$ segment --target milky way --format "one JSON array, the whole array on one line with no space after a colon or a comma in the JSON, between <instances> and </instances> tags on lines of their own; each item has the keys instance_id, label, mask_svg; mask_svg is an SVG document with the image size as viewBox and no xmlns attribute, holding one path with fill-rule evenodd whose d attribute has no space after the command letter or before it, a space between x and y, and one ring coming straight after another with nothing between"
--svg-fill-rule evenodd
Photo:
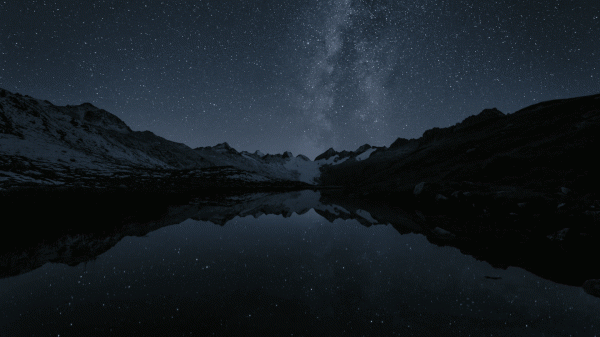
<instances>
[{"instance_id":1,"label":"milky way","mask_svg":"<svg viewBox=\"0 0 600 337\"><path fill-rule=\"evenodd\" d=\"M596 1L377 1L373 0L285 1L94 1L77 3L65 1L0 1L0 87L64 105L90 102L117 115L135 130L150 130L161 136L196 148L226 141L239 150L279 153L288 150L313 157L330 147L352 150L363 144L388 145L398 137L419 137L427 128L449 126L485 108L496 107L507 114L544 100L600 93L600 4Z\"/></svg>"}]
</instances>

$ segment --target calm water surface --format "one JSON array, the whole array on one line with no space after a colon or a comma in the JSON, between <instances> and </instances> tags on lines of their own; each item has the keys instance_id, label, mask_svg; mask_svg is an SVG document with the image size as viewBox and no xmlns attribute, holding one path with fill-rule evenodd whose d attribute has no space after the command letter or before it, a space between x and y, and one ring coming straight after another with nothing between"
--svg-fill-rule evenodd
<instances>
[{"instance_id":1,"label":"calm water surface","mask_svg":"<svg viewBox=\"0 0 600 337\"><path fill-rule=\"evenodd\" d=\"M154 231L143 237L126 237L115 246L92 261L75 267L50 263L22 275L0 279L0 336L162 335L175 336L219 335L223 336L263 334L305 336L323 335L506 336L594 336L600 333L600 299L588 295L580 288L556 284L518 268L495 269L488 264L462 254L456 248L431 245L423 235L411 234L401 235L390 225L363 226L356 220L327 221L312 209L301 215L294 213L289 217L270 215L236 217L221 227L210 222L190 220Z\"/></svg>"}]
</instances>

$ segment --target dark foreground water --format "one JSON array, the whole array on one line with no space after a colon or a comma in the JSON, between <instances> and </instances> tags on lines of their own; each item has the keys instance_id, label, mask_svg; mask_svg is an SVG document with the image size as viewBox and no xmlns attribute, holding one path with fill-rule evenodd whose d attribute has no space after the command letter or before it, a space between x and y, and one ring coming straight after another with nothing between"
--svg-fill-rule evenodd
<instances>
[{"instance_id":1,"label":"dark foreground water","mask_svg":"<svg viewBox=\"0 0 600 337\"><path fill-rule=\"evenodd\" d=\"M317 335L484 336L594 336L600 333L600 299L587 294L579 287L561 285L541 278L519 268L495 269L487 263L462 254L456 248L434 246L421 234L400 234L391 225L375 225L367 227L355 220L336 219L331 223L312 209L301 215L294 213L289 217L274 215L237 216L222 226L209 222L188 219L179 224L161 228L143 237L126 237L94 260L73 267L50 263L21 275L0 279L0 336L133 336L274 335L313 336Z\"/></svg>"}]
</instances>

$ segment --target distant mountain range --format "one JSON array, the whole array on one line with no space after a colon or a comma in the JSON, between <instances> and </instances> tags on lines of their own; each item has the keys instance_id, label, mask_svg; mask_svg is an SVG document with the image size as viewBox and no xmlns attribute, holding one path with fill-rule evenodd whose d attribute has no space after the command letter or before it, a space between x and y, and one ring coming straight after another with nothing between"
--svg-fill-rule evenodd
<instances>
[{"instance_id":1,"label":"distant mountain range","mask_svg":"<svg viewBox=\"0 0 600 337\"><path fill-rule=\"evenodd\" d=\"M599 150L598 136L600 129L600 95L544 102L507 115L495 109L487 109L453 126L428 130L418 139L398 139L388 147L374 147L366 144L353 151L336 151L330 148L312 161L304 155L293 156L290 152L274 155L255 152L237 151L226 143L193 149L183 144L167 140L148 131L133 131L115 115L87 103L75 106L56 106L49 102L0 89L0 188L5 189L24 186L42 186L130 187L158 182L156 188L195 186L201 181L212 186L232 184L256 184L292 182L299 184L342 186L366 194L388 194L411 192L420 184L425 193L441 194L445 198L464 187L465 182L478 184L480 190L490 186L507 185L512 188L554 192L563 187L574 191L587 191L600 185L596 172L600 171L593 154Z\"/></svg>"},{"instance_id":2,"label":"distant mountain range","mask_svg":"<svg viewBox=\"0 0 600 337\"><path fill-rule=\"evenodd\" d=\"M85 184L85 179L70 179L80 177L91 181L98 177L124 176L130 174L160 178L156 171L189 170L198 178L207 178L198 172L208 168L229 167L237 171L221 171L230 180L244 180L257 182L272 181L298 181L313 185L318 183L322 166L340 163L351 158L358 160L364 159L374 151L368 144L353 152L344 151L339 153L330 149L314 161L303 155L293 156L291 152L273 155L259 152L239 152L226 143L193 149L183 144L167 140L148 131L133 131L118 117L88 103L75 106L56 106L49 102L0 89L0 187L7 188L18 186L53 185L66 186ZM88 187L100 187L103 183L96 181Z\"/></svg>"}]
</instances>

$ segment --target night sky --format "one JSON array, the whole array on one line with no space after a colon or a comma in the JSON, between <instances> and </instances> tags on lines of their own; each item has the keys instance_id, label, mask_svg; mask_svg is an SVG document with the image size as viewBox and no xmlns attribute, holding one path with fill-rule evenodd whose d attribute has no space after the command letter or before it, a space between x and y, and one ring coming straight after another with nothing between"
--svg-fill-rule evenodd
<instances>
[{"instance_id":1,"label":"night sky","mask_svg":"<svg viewBox=\"0 0 600 337\"><path fill-rule=\"evenodd\" d=\"M120 117L134 130L149 130L161 136L193 147L213 145L225 141L238 150L278 153L288 150L314 157L328 148L352 150L365 143L388 146L398 137L417 138L428 128L449 126L485 108L496 107L507 114L540 101L600 93L600 1L554 1L366 0L158 1L46 1L0 0L0 87L62 105L89 102Z\"/></svg>"}]
</instances>

